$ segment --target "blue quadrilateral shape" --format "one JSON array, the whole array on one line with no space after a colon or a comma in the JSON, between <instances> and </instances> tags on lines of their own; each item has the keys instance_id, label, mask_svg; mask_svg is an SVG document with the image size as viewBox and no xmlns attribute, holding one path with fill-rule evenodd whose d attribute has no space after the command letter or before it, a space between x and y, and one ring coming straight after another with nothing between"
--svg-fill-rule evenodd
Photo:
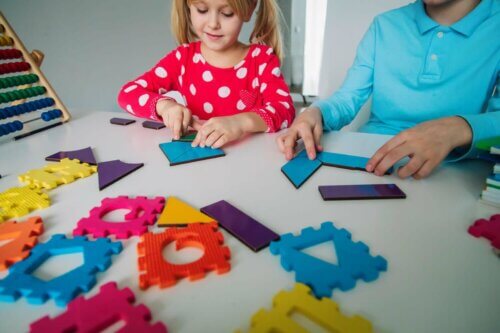
<instances>
[{"instance_id":1,"label":"blue quadrilateral shape","mask_svg":"<svg viewBox=\"0 0 500 333\"><path fill-rule=\"evenodd\" d=\"M202 147L191 147L191 142L175 141L164 143L159 145L160 148L165 155L169 161L171 166L203 160L213 158L225 156L224 150L220 149L215 149L208 147L200 148Z\"/></svg>"},{"instance_id":2,"label":"blue quadrilateral shape","mask_svg":"<svg viewBox=\"0 0 500 333\"><path fill-rule=\"evenodd\" d=\"M323 165L356 170L366 171L366 166L370 158L352 155L343 154L327 152L319 152L316 157L321 161ZM387 170L386 174L390 174L394 171L392 167Z\"/></svg>"},{"instance_id":3,"label":"blue quadrilateral shape","mask_svg":"<svg viewBox=\"0 0 500 333\"><path fill-rule=\"evenodd\" d=\"M48 242L38 245L32 249L29 257L11 267L7 276L0 281L0 301L15 302L19 297L24 296L30 304L44 304L49 298L53 298L58 306L64 306L82 292L88 292L96 283L96 274L106 270L111 264L111 255L121 253L122 247L121 242L113 242L106 238L100 238L94 241L88 241L86 237L76 237L68 240L64 235L59 234L53 236ZM62 275L47 281L39 279L31 274L51 256L80 252L83 254L84 264Z\"/></svg>"},{"instance_id":4,"label":"blue quadrilateral shape","mask_svg":"<svg viewBox=\"0 0 500 333\"><path fill-rule=\"evenodd\" d=\"M332 222L323 222L320 229L316 230L310 227L303 229L300 235L286 234L282 235L280 240L270 243L270 252L275 255L281 255L281 265L287 271L295 271L295 280L311 287L316 297L331 297L334 289L338 288L344 291L354 288L357 279L363 279L366 283L377 279L380 271L387 271L387 261L381 256L374 257L370 255L368 246L361 242L355 242L351 240L351 235L346 229L337 229ZM301 250L332 240L338 259L338 265L326 262L303 252Z\"/></svg>"},{"instance_id":5,"label":"blue quadrilateral shape","mask_svg":"<svg viewBox=\"0 0 500 333\"><path fill-rule=\"evenodd\" d=\"M281 170L290 181L297 189L310 177L320 168L322 164L319 159L309 160L306 150L302 150L300 153L282 167Z\"/></svg>"}]
</instances>

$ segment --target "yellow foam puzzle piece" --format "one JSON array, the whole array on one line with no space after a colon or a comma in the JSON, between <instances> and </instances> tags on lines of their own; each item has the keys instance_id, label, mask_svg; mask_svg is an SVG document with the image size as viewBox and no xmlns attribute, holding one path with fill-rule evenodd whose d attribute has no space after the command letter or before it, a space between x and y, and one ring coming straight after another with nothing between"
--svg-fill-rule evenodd
<instances>
[{"instance_id":1,"label":"yellow foam puzzle piece","mask_svg":"<svg viewBox=\"0 0 500 333\"><path fill-rule=\"evenodd\" d=\"M158 220L158 226L179 225L183 225L193 223L207 223L214 222L214 219L204 214L195 208L189 205L175 197L169 197L161 214Z\"/></svg>"},{"instance_id":2,"label":"yellow foam puzzle piece","mask_svg":"<svg viewBox=\"0 0 500 333\"><path fill-rule=\"evenodd\" d=\"M19 181L38 188L52 189L58 186L63 184L67 184L72 182L76 179L70 175L62 175L49 172L44 169L35 169L27 172L18 176Z\"/></svg>"},{"instance_id":3,"label":"yellow foam puzzle piece","mask_svg":"<svg viewBox=\"0 0 500 333\"><path fill-rule=\"evenodd\" d=\"M97 170L97 166L91 166L87 163L82 163L77 159L71 159L65 158L56 163L50 164L45 166L44 169L45 171L53 173L57 173L66 176L71 176L75 178L82 178L87 177L98 171Z\"/></svg>"},{"instance_id":4,"label":"yellow foam puzzle piece","mask_svg":"<svg viewBox=\"0 0 500 333\"><path fill-rule=\"evenodd\" d=\"M6 191L0 193L0 223L11 218L20 217L28 214L35 209L47 208L46 207L50 206L50 200L48 195L40 190L28 186L24 187L17 187L11 188Z\"/></svg>"},{"instance_id":5,"label":"yellow foam puzzle piece","mask_svg":"<svg viewBox=\"0 0 500 333\"><path fill-rule=\"evenodd\" d=\"M339 307L335 302L328 298L323 298L319 300L312 295L310 288L303 284L297 283L292 291L282 291L275 295L273 302L273 309L269 310L260 309L252 318L250 332L253 333L289 332L304 333L308 332L305 328L289 317L294 313L299 313L320 326L327 332L340 333L367 333L372 332L372 328L371 323L364 318L357 315L350 317L345 316L340 312Z\"/></svg>"}]
</instances>

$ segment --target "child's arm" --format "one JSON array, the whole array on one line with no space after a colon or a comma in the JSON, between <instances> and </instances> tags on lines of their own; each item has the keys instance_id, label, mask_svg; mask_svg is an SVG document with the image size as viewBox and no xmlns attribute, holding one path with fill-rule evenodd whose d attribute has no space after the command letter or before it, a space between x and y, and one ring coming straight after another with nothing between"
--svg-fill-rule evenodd
<instances>
[{"instance_id":1,"label":"child's arm","mask_svg":"<svg viewBox=\"0 0 500 333\"><path fill-rule=\"evenodd\" d=\"M217 148L229 142L236 140L249 133L264 132L275 132L288 127L293 121L295 114L295 110L289 89L281 73L279 60L276 55L272 53L272 49L262 46L260 56L259 76L257 78L259 85L256 89L260 94L260 104L248 111L231 116L213 118L209 120L202 125L197 124L195 128L198 127L198 134L193 142L193 146L209 146Z\"/></svg>"}]
</instances>

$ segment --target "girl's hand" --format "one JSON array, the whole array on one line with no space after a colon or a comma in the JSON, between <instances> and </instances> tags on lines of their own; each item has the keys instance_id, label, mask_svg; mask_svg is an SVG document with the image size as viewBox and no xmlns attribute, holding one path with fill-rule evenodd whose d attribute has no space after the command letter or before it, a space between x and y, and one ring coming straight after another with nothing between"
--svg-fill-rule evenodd
<instances>
[{"instance_id":1,"label":"girl's hand","mask_svg":"<svg viewBox=\"0 0 500 333\"><path fill-rule=\"evenodd\" d=\"M285 158L288 160L292 159L297 141L302 137L304 144L308 157L312 160L316 158L316 151L322 151L323 149L320 143L323 130L321 113L319 109L312 107L306 109L302 112L299 115L288 130L277 138L277 143L280 151L285 154Z\"/></svg>"},{"instance_id":2,"label":"girl's hand","mask_svg":"<svg viewBox=\"0 0 500 333\"><path fill-rule=\"evenodd\" d=\"M164 100L160 100L156 105L156 111L159 116L162 117L164 124L172 131L174 139L179 139L182 134L187 132L188 128L192 121L192 115L191 111L187 108L177 103L174 100L166 99Z\"/></svg>"},{"instance_id":3,"label":"girl's hand","mask_svg":"<svg viewBox=\"0 0 500 333\"><path fill-rule=\"evenodd\" d=\"M193 126L198 132L192 143L192 147L200 146L201 148L206 147L219 148L230 142L238 139L246 134L245 125L240 116L241 115L233 115L235 116L215 117L210 119L202 124L197 121L193 122Z\"/></svg>"},{"instance_id":4,"label":"girl's hand","mask_svg":"<svg viewBox=\"0 0 500 333\"><path fill-rule=\"evenodd\" d=\"M425 178L436 168L453 149L470 144L472 139L472 132L467 122L462 117L449 117L425 122L402 132L391 139L380 148L372 157L367 164L366 170L374 173L379 176L384 175L386 171L398 161L407 156L411 159L409 162L398 170L398 176L402 178L412 176L416 179Z\"/></svg>"}]
</instances>

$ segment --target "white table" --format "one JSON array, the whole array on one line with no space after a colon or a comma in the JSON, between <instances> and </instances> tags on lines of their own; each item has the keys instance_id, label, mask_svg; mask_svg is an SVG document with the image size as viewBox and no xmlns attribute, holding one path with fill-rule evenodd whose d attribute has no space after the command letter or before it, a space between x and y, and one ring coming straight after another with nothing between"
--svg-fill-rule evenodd
<instances>
[{"instance_id":1,"label":"white table","mask_svg":"<svg viewBox=\"0 0 500 333\"><path fill-rule=\"evenodd\" d=\"M96 175L50 191L51 207L31 213L43 217L46 231L40 239L42 243L56 233L70 234L76 223L104 198L121 195L138 196L176 196L197 208L225 199L278 233L297 232L308 226L318 227L325 220L351 231L354 240L364 241L370 248L372 254L384 256L388 262L388 270L372 283L358 282L355 288L347 292L334 291L333 299L339 303L344 313L351 314L359 313L371 321L376 332L500 332L500 262L486 241L474 238L467 233L467 228L476 218L489 216L499 210L478 203L478 197L492 166L482 161L467 161L442 167L428 179L417 181L412 179L402 180L393 175L380 178L364 172L323 167L297 191L279 170L285 161L275 145L275 135L257 135L225 148L226 157L171 167L157 144L171 140L169 130L154 131L142 128L140 121L125 127L108 124L111 117L124 115L107 112L96 112L73 120L62 126L21 140L0 145L0 191L19 185L17 174L46 165L45 157L60 150L73 150L91 146L98 161L118 159L127 162L144 162L144 167L100 192ZM152 310L153 321L162 320L172 332L231 332L238 328L247 329L253 314L261 307L270 308L273 296L282 289L290 289L294 283L294 274L282 270L278 257L271 255L268 249L255 254L223 230L226 242L231 250L231 271L223 275L211 273L204 279L196 282L182 281L172 288L162 289L151 287L145 291L139 290L136 248L138 237L123 241L124 251L113 258L113 264L107 271L98 275L98 284L86 296L94 295L102 283L115 280L121 287L129 287L136 293L137 303L144 303ZM380 183L395 183L408 194L406 200L322 201L317 185ZM52 300L41 306L30 305L22 298L15 303L0 303L0 332L27 332L29 323L45 315L55 316L65 310L56 306ZM369 156L389 137L337 131L324 137L324 150ZM61 259L54 270L73 265L69 259ZM186 250L187 258L195 258L196 251ZM315 254L324 255L324 249L319 249Z\"/></svg>"}]
</instances>

